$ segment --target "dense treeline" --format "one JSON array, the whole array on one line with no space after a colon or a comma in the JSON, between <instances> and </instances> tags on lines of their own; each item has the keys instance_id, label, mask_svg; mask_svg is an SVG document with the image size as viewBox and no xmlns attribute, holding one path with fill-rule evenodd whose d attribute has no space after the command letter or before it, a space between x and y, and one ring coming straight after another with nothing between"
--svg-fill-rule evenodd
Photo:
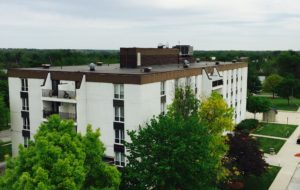
<instances>
[{"instance_id":1,"label":"dense treeline","mask_svg":"<svg viewBox=\"0 0 300 190\"><path fill-rule=\"evenodd\" d=\"M49 64L57 66L68 65L80 65L87 64L93 62L115 63L119 62L119 51L113 50L53 50L49 50L27 49L0 49L0 68L23 67L37 67L43 64Z\"/></svg>"}]
</instances>

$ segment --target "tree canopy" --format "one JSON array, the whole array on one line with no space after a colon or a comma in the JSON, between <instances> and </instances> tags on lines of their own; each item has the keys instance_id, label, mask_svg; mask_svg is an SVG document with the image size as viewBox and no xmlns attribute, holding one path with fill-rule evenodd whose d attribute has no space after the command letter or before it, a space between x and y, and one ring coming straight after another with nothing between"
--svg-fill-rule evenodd
<instances>
[{"instance_id":1,"label":"tree canopy","mask_svg":"<svg viewBox=\"0 0 300 190\"><path fill-rule=\"evenodd\" d=\"M246 176L250 175L254 175L259 176L263 174L265 172L268 165L265 161L263 157L264 157L263 152L259 150L259 146L257 141L247 134L238 132L237 132L233 135L229 135L229 142L228 140L229 146L228 157L233 167L236 166L241 173Z\"/></svg>"},{"instance_id":2,"label":"tree canopy","mask_svg":"<svg viewBox=\"0 0 300 190\"><path fill-rule=\"evenodd\" d=\"M4 101L3 97L0 94L0 130L4 130L4 129L8 128L8 117L9 119L7 108Z\"/></svg>"},{"instance_id":3,"label":"tree canopy","mask_svg":"<svg viewBox=\"0 0 300 190\"><path fill-rule=\"evenodd\" d=\"M138 131L131 131L128 133L132 142L126 142L126 147L129 153L127 156L128 162L123 174L123 183L125 189L145 189L149 188L160 189L216 189L218 181L225 177L226 171L222 163L222 158L226 153L228 147L225 142L225 137L221 134L225 129L221 129L219 125L219 121L227 121L227 117L232 121L232 113L222 101L221 95L214 95L203 102L199 107L195 107L191 102L198 102L192 91L187 89L178 89L176 93L174 101L166 115L161 115L152 119ZM204 111L215 112L210 119L214 118L218 121L209 125L199 111L199 109ZM225 114L217 108L213 110L211 105L214 105L220 103L219 108L223 109L227 114ZM185 104L186 108L182 109Z\"/></svg>"},{"instance_id":4,"label":"tree canopy","mask_svg":"<svg viewBox=\"0 0 300 190\"><path fill-rule=\"evenodd\" d=\"M264 91L268 92L272 92L273 96L273 99L275 94L275 93L278 88L278 87L280 83L283 79L284 78L277 74L273 74L269 76L268 76L265 80L263 84L263 87Z\"/></svg>"},{"instance_id":5,"label":"tree canopy","mask_svg":"<svg viewBox=\"0 0 300 190\"><path fill-rule=\"evenodd\" d=\"M254 114L254 119L256 115L256 113L266 112L270 110L271 108L271 103L268 99L256 96L249 96L247 99L247 107L246 105L247 111L248 111Z\"/></svg>"},{"instance_id":6,"label":"tree canopy","mask_svg":"<svg viewBox=\"0 0 300 190\"><path fill-rule=\"evenodd\" d=\"M60 120L60 117L54 115L49 119L47 123L43 123L34 137L34 141L31 141L29 147L25 149L21 144L19 150L19 155L8 160L5 175L0 177L0 189L28 190L37 189L47 189L51 190L68 189L72 190L77 189L118 189L120 181L120 175L117 169L113 166L111 166L102 161L103 154L105 149L102 143L99 139L100 134L99 129L93 132L90 125L87 128L86 135L83 136L74 130L74 125L72 121Z\"/></svg>"},{"instance_id":7,"label":"tree canopy","mask_svg":"<svg viewBox=\"0 0 300 190\"><path fill-rule=\"evenodd\" d=\"M278 96L282 97L283 98L287 99L289 105L290 102L290 98L295 95L299 88L299 81L293 78L288 77L286 78L285 78L278 84L277 89Z\"/></svg>"}]
</instances>

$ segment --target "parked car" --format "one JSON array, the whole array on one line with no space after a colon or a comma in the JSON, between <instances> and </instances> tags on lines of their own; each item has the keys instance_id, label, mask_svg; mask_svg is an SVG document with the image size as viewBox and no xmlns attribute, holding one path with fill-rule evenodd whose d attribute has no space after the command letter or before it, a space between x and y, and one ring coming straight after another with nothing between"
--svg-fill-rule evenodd
<instances>
[{"instance_id":1,"label":"parked car","mask_svg":"<svg viewBox=\"0 0 300 190\"><path fill-rule=\"evenodd\" d=\"M298 143L296 144L300 144L300 135L299 135L296 142Z\"/></svg>"}]
</instances>

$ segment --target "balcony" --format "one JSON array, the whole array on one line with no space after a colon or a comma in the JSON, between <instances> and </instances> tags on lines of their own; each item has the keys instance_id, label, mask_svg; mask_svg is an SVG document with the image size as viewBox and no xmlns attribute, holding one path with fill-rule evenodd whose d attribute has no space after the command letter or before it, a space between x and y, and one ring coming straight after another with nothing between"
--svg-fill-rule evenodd
<instances>
[{"instance_id":1,"label":"balcony","mask_svg":"<svg viewBox=\"0 0 300 190\"><path fill-rule=\"evenodd\" d=\"M221 79L222 80L217 80L212 82L212 87L215 87L223 85L223 80Z\"/></svg>"},{"instance_id":2,"label":"balcony","mask_svg":"<svg viewBox=\"0 0 300 190\"><path fill-rule=\"evenodd\" d=\"M71 113L63 112L59 112L59 116L63 119L70 119L76 121L76 113Z\"/></svg>"},{"instance_id":3,"label":"balcony","mask_svg":"<svg viewBox=\"0 0 300 190\"><path fill-rule=\"evenodd\" d=\"M58 114L59 115L61 119L67 119L74 120L76 123L77 116L76 118L76 113L61 112L57 113L54 112L50 110L43 110L43 118L47 119L50 116L54 114Z\"/></svg>"},{"instance_id":4,"label":"balcony","mask_svg":"<svg viewBox=\"0 0 300 190\"><path fill-rule=\"evenodd\" d=\"M45 97L53 97L63 99L75 99L76 97L76 91L66 91L60 90L56 91L47 89L43 89L42 92L42 96Z\"/></svg>"}]
</instances>

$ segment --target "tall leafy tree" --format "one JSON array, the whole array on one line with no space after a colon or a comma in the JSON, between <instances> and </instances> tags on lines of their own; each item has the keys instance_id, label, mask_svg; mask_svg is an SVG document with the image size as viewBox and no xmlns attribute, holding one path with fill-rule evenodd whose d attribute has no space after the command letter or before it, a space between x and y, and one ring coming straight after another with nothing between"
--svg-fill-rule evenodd
<instances>
[{"instance_id":1,"label":"tall leafy tree","mask_svg":"<svg viewBox=\"0 0 300 190\"><path fill-rule=\"evenodd\" d=\"M0 94L0 130L3 130L8 128L8 110L5 104L3 97Z\"/></svg>"},{"instance_id":2,"label":"tall leafy tree","mask_svg":"<svg viewBox=\"0 0 300 190\"><path fill-rule=\"evenodd\" d=\"M254 114L254 118L256 118L256 113L266 112L270 110L271 108L271 103L268 99L256 96L249 96L247 99L247 107L246 105L247 111L248 111Z\"/></svg>"},{"instance_id":3,"label":"tall leafy tree","mask_svg":"<svg viewBox=\"0 0 300 190\"><path fill-rule=\"evenodd\" d=\"M277 74L273 74L269 76L268 76L264 82L263 85L263 89L267 92L272 92L273 96L273 98L274 98L276 90L277 90L278 86L283 79L284 78Z\"/></svg>"},{"instance_id":4,"label":"tall leafy tree","mask_svg":"<svg viewBox=\"0 0 300 190\"><path fill-rule=\"evenodd\" d=\"M280 75L284 76L291 75L295 78L300 79L300 56L299 52L290 51L286 51L279 54L276 58L276 65L278 69Z\"/></svg>"},{"instance_id":5,"label":"tall leafy tree","mask_svg":"<svg viewBox=\"0 0 300 190\"><path fill-rule=\"evenodd\" d=\"M255 69L251 67L251 64L249 64L248 72L247 87L250 93L258 93L260 91L262 87L261 82L258 77L257 71L255 71Z\"/></svg>"},{"instance_id":6,"label":"tall leafy tree","mask_svg":"<svg viewBox=\"0 0 300 190\"><path fill-rule=\"evenodd\" d=\"M0 188L3 189L29 190L34 189L68 189L72 190L77 189L101 189L105 188L118 189L120 181L120 174L114 166L110 166L102 161L104 149L103 145L99 139L100 131L93 132L90 125L87 128L87 134L83 136L75 132L73 122L62 120L57 116L52 116L47 123L42 124L34 138L34 141L31 141L29 147L25 148L20 145L19 155L15 158L8 160L5 175L0 178Z\"/></svg>"},{"instance_id":7,"label":"tall leafy tree","mask_svg":"<svg viewBox=\"0 0 300 190\"><path fill-rule=\"evenodd\" d=\"M221 133L211 130L212 125L207 125L207 122L202 121L204 116L200 116L199 107L192 104L199 102L196 98L192 91L188 89L178 89L176 93L174 103L170 106L168 114L154 118L138 131L131 131L128 133L131 138L131 142L125 144L128 151L128 164L125 168L123 177L124 189L216 189L218 181L224 178L225 172L221 159L225 154L227 150L227 146L221 138ZM201 105L210 105L211 98ZM221 114L218 116L218 111L214 116L216 118L225 116ZM228 114L228 118L229 116L232 122L232 115ZM211 110L212 112L217 110Z\"/></svg>"},{"instance_id":8,"label":"tall leafy tree","mask_svg":"<svg viewBox=\"0 0 300 190\"><path fill-rule=\"evenodd\" d=\"M283 98L287 99L288 103L288 106L290 103L290 99L293 95L294 97L294 92L297 88L298 87L297 85L297 81L295 79L291 78L285 78L278 84L277 89L278 96L282 97Z\"/></svg>"},{"instance_id":9,"label":"tall leafy tree","mask_svg":"<svg viewBox=\"0 0 300 190\"><path fill-rule=\"evenodd\" d=\"M229 159L232 166L236 166L241 173L246 176L253 175L260 176L266 171L268 164L265 162L263 152L259 150L259 146L257 141L252 137L248 134L242 133L238 133L238 132L233 135L229 135L229 150L227 156Z\"/></svg>"}]
</instances>

